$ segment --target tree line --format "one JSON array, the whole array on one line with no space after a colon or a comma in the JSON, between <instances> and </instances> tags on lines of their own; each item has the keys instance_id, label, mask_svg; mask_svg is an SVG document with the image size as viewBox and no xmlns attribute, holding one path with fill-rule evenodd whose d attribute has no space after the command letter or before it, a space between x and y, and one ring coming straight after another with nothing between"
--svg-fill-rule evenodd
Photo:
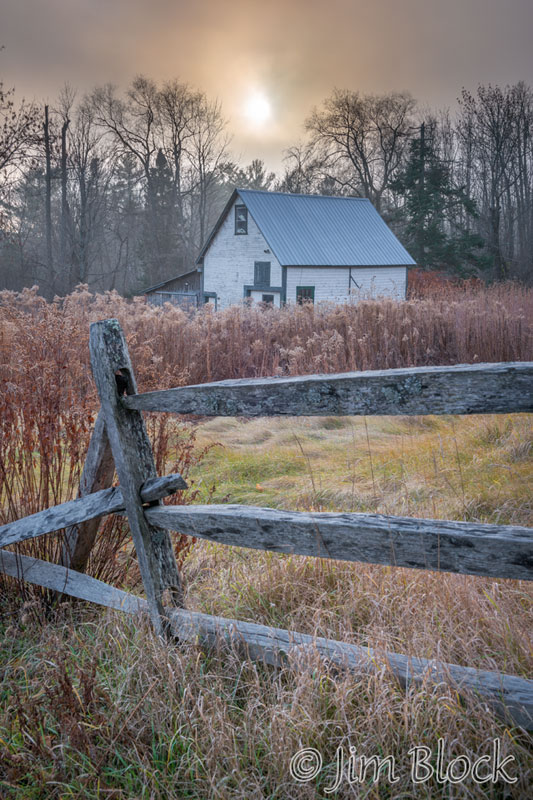
<instances>
[{"instance_id":1,"label":"tree line","mask_svg":"<svg viewBox=\"0 0 533 800\"><path fill-rule=\"evenodd\" d=\"M507 87L481 86L473 93L463 89L454 111L426 112L407 91L368 96L352 90L336 90L304 120L305 139L285 152L283 174L268 173L260 158L243 167L231 158L228 126L219 102L210 100L205 93L176 80L160 84L140 75L123 94L109 84L79 98L73 89L65 85L54 106L17 102L13 90L0 85L0 288L17 289L37 283L45 297L68 293L81 282L96 290L115 289L126 296L193 268L197 252L235 186L296 192L369 197L421 267L494 280L513 279L533 283L533 90L522 82Z\"/></svg>"}]
</instances>

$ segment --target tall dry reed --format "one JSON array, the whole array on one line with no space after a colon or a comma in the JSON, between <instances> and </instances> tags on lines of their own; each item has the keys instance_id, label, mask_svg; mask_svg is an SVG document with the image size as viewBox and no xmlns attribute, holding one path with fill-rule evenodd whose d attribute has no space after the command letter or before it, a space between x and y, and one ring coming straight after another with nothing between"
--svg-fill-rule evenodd
<instances>
[{"instance_id":1,"label":"tall dry reed","mask_svg":"<svg viewBox=\"0 0 533 800\"><path fill-rule=\"evenodd\" d=\"M533 359L533 290L509 282L481 289L468 284L460 288L440 287L425 297L399 302L391 300L366 300L342 305L290 306L281 309L238 305L215 313L210 305L193 314L168 305L162 308L150 306L141 297L129 302L115 293L92 295L83 287L56 303L47 303L32 290L0 293L0 379L16 385L21 392L40 387L52 377L60 391L54 402L65 404L70 390L90 405L96 401L89 367L88 338L90 322L108 317L118 317L125 331L140 389L242 377L387 368L422 365L521 360Z\"/></svg>"}]
</instances>

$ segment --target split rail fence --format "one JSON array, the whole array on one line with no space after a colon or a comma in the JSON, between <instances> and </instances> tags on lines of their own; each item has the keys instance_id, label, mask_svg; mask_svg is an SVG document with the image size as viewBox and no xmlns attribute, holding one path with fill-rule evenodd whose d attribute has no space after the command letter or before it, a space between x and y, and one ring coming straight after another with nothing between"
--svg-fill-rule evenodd
<instances>
[{"instance_id":1,"label":"split rail fence","mask_svg":"<svg viewBox=\"0 0 533 800\"><path fill-rule=\"evenodd\" d=\"M141 411L157 411L208 416L463 414L533 412L533 363L520 362L403 369L283 378L233 380L138 394L125 339L116 319L93 323L90 335L91 362L101 404L83 472L79 498L0 527L0 547L66 528L62 564L54 564L0 549L0 571L59 592L130 613L148 610L156 632L210 645L222 640L243 648L247 656L277 666L290 655L302 669L310 652L319 653L329 665L371 673L386 666L402 685L447 681L464 692L474 692L508 722L533 730L533 680L394 653L382 654L363 646L186 610L169 530L229 545L324 558L528 581L533 580L533 528L355 513L303 513L236 505L164 506L161 498L187 486L179 474L158 478ZM147 599L130 594L83 574L103 514L127 514ZM121 486L112 487L115 468Z\"/></svg>"}]
</instances>

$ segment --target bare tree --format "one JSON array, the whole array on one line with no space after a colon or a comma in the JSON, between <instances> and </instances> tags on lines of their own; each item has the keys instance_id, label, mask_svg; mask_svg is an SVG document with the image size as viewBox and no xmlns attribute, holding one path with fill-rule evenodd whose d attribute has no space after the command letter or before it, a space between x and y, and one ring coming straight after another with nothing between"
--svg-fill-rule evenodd
<instances>
[{"instance_id":1,"label":"bare tree","mask_svg":"<svg viewBox=\"0 0 533 800\"><path fill-rule=\"evenodd\" d=\"M405 157L410 136L414 129L413 114L417 103L408 92L395 92L379 96L373 95L362 96L358 92L336 89L319 110L315 109L306 122L306 127L311 136L311 143L321 156L323 166L338 185L343 189L369 198L378 210Z\"/></svg>"},{"instance_id":2,"label":"bare tree","mask_svg":"<svg viewBox=\"0 0 533 800\"><path fill-rule=\"evenodd\" d=\"M69 132L69 160L74 213L72 214L70 230L71 236L71 271L70 282L74 285L87 282L91 273L91 255L96 249L96 230L98 217L105 199L105 188L110 176L104 177L103 169L109 154L102 151L102 131L96 126L94 109L89 99L84 98L77 108Z\"/></svg>"},{"instance_id":3,"label":"bare tree","mask_svg":"<svg viewBox=\"0 0 533 800\"><path fill-rule=\"evenodd\" d=\"M112 140L118 153L131 155L141 168L145 203L144 229L146 233L145 254L147 280L161 280L186 268L205 236L212 217L211 208L212 193L225 162L228 140L219 102L210 102L204 94L176 81L168 82L160 89L149 79L139 75L133 82L124 99L118 97L115 88L109 85L94 91L91 100L96 122ZM166 198L165 221L167 230L171 230L178 243L169 249L169 235L162 235L161 222L162 209L161 198L162 190ZM169 178L172 188L169 192Z\"/></svg>"},{"instance_id":4,"label":"bare tree","mask_svg":"<svg viewBox=\"0 0 533 800\"><path fill-rule=\"evenodd\" d=\"M46 265L53 292L56 292L56 284L54 272L53 249L52 238L52 212L51 208L52 178L51 155L52 150L49 113L49 107L45 104L44 111L43 136L45 155L45 219L46 241Z\"/></svg>"},{"instance_id":5,"label":"bare tree","mask_svg":"<svg viewBox=\"0 0 533 800\"><path fill-rule=\"evenodd\" d=\"M187 223L186 204L190 197L191 188L189 178L188 149L194 133L193 122L195 115L195 104L197 96L187 85L174 80L164 84L157 96L158 124L161 148L165 156L172 173L176 231L184 250L187 245Z\"/></svg>"},{"instance_id":6,"label":"bare tree","mask_svg":"<svg viewBox=\"0 0 533 800\"><path fill-rule=\"evenodd\" d=\"M213 190L215 189L227 156L229 138L225 132L226 122L222 115L221 107L218 101L210 102L204 94L197 94L194 115L192 122L192 133L191 142L188 149L191 169L193 203L191 211L193 218L191 227L192 243L195 249L205 241L209 225L213 217L212 208Z\"/></svg>"},{"instance_id":7,"label":"bare tree","mask_svg":"<svg viewBox=\"0 0 533 800\"><path fill-rule=\"evenodd\" d=\"M3 84L0 80L0 173L4 178L7 171L23 164L32 153L32 147L36 144L38 136L38 109L36 104L23 102L16 108L14 98L14 89L5 89Z\"/></svg>"},{"instance_id":8,"label":"bare tree","mask_svg":"<svg viewBox=\"0 0 533 800\"><path fill-rule=\"evenodd\" d=\"M460 101L460 115L457 128L462 143L465 161L468 165L469 176L473 175L471 190L477 199L496 277L501 279L531 270L531 256L527 252L531 245L531 195L533 106L531 90L523 82L511 87L479 86L475 95L463 89ZM522 263L525 257L528 266Z\"/></svg>"},{"instance_id":9,"label":"bare tree","mask_svg":"<svg viewBox=\"0 0 533 800\"><path fill-rule=\"evenodd\" d=\"M142 167L145 179L149 181L153 157L158 148L155 140L156 88L154 82L140 75L134 80L125 100L117 96L116 88L111 84L95 89L91 96L91 104L94 111L94 121L111 135L117 146L124 152L132 154Z\"/></svg>"},{"instance_id":10,"label":"bare tree","mask_svg":"<svg viewBox=\"0 0 533 800\"><path fill-rule=\"evenodd\" d=\"M322 148L311 142L301 142L285 150L284 156L284 174L277 183L277 190L285 192L307 194L342 194L346 192L342 181L332 177L332 170L321 152Z\"/></svg>"},{"instance_id":11,"label":"bare tree","mask_svg":"<svg viewBox=\"0 0 533 800\"><path fill-rule=\"evenodd\" d=\"M61 184L61 207L59 225L60 236L59 257L60 267L65 276L69 269L68 240L71 229L70 209L68 199L68 154L67 135L71 119L72 110L75 100L75 92L67 83L61 91L59 99L61 122L62 120L61 133L60 176Z\"/></svg>"}]
</instances>

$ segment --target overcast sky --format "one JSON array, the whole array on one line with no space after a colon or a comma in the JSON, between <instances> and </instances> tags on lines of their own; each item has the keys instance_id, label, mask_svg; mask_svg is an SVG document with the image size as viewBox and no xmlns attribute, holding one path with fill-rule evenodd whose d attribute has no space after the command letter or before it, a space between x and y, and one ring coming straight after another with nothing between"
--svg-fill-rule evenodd
<instances>
[{"instance_id":1,"label":"overcast sky","mask_svg":"<svg viewBox=\"0 0 533 800\"><path fill-rule=\"evenodd\" d=\"M319 105L335 86L371 93L408 89L424 106L453 108L462 85L474 91L479 83L511 84L521 79L533 85L533 0L262 0L42 0L3 0L0 15L0 79L17 89L17 97L54 100L66 80L82 92L108 81L123 87L139 72L157 80L176 78L202 89L221 102L229 123L234 157L248 161L255 157L263 158L271 168L280 168L283 149L303 136L303 122L313 105ZM270 104L271 116L266 122L250 119L249 99L258 94Z\"/></svg>"}]
</instances>

